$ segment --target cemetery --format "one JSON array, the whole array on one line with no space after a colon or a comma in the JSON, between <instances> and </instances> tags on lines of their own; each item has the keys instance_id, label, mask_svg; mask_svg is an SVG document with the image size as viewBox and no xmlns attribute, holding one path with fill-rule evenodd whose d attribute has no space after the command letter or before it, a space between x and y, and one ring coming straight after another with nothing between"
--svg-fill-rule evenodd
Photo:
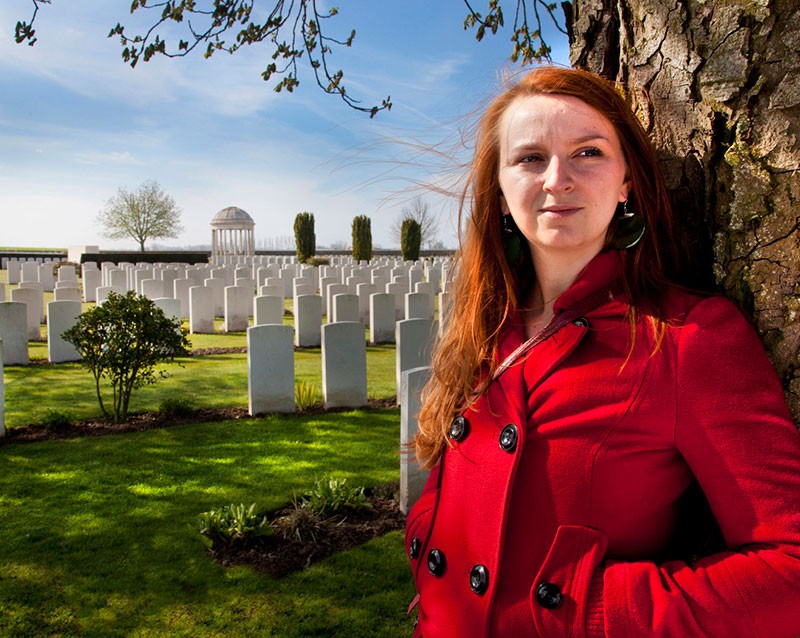
<instances>
[{"instance_id":1,"label":"cemetery","mask_svg":"<svg viewBox=\"0 0 800 638\"><path fill-rule=\"evenodd\" d=\"M0 362L0 420L4 510L24 512L23 519L3 517L0 529L9 541L3 554L5 609L17 635L124 635L228 635L258 626L265 635L407 635L411 622L404 613L413 591L402 543L404 515L422 488L424 473L402 460L401 445L412 437L426 363L446 300L448 260L440 257L414 262L384 256L360 263L343 256L330 257L327 264L309 267L288 256L212 255L209 264L111 262L82 265L4 261L0 273ZM84 313L132 291L148 300L188 334L189 353L159 367L156 382L132 389L129 417L121 424L102 418L94 379L81 361L81 351L62 336ZM244 522L257 541L231 536L232 520ZM303 623L286 628L280 619L296 614L302 604ZM319 502L347 502L334 512ZM219 244L236 241L220 230ZM348 584L330 591L334 579Z\"/></svg>"}]
</instances>

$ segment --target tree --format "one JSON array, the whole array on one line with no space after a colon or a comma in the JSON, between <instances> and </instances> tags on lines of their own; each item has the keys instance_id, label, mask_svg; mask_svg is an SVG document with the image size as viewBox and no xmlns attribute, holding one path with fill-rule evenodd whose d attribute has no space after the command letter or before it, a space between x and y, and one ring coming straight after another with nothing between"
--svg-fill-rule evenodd
<instances>
[{"instance_id":1,"label":"tree","mask_svg":"<svg viewBox=\"0 0 800 638\"><path fill-rule=\"evenodd\" d=\"M157 181L147 180L134 192L129 192L123 188L119 189L117 195L109 199L104 209L97 215L97 223L102 226L104 236L110 239L121 239L129 237L137 241L141 251L145 251L145 243L148 239L165 238L176 238L183 229L180 223L181 212L173 198L162 190Z\"/></svg>"},{"instance_id":2,"label":"tree","mask_svg":"<svg viewBox=\"0 0 800 638\"><path fill-rule=\"evenodd\" d=\"M176 357L188 354L187 348L190 344L178 318L170 319L150 300L131 291L124 296L111 292L107 300L81 314L76 323L61 336L78 349L82 356L82 365L90 370L94 376L97 397L103 416L116 422L124 422L127 418L130 399L133 389L156 381L155 366L160 363L171 361ZM109 380L112 390L113 406L111 411L107 410L101 394L101 381L104 377ZM164 377L167 373L160 371L159 376Z\"/></svg>"},{"instance_id":3,"label":"tree","mask_svg":"<svg viewBox=\"0 0 800 638\"><path fill-rule=\"evenodd\" d=\"M685 275L688 284L720 291L737 302L750 314L784 386L788 403L796 421L800 420L800 222L798 167L800 163L800 90L800 38L795 1L709 3L659 0L635 1L583 0L574 3L574 14L570 19L571 62L622 84L655 143L668 187L687 234L687 254L693 258L693 270Z\"/></svg>"},{"instance_id":4,"label":"tree","mask_svg":"<svg viewBox=\"0 0 800 638\"><path fill-rule=\"evenodd\" d=\"M402 222L401 241L401 253L404 261L414 261L419 260L421 240L421 227L419 223L412 218L407 218Z\"/></svg>"},{"instance_id":5,"label":"tree","mask_svg":"<svg viewBox=\"0 0 800 638\"><path fill-rule=\"evenodd\" d=\"M352 225L352 248L354 261L369 261L372 256L372 246L371 223L370 218L364 215L354 217Z\"/></svg>"},{"instance_id":6,"label":"tree","mask_svg":"<svg viewBox=\"0 0 800 638\"><path fill-rule=\"evenodd\" d=\"M296 248L298 261L303 264L309 259L315 255L315 247L314 216L312 213L304 212L297 215L295 219L294 226Z\"/></svg>"},{"instance_id":7,"label":"tree","mask_svg":"<svg viewBox=\"0 0 800 638\"><path fill-rule=\"evenodd\" d=\"M402 208L400 214L395 220L390 231L393 239L399 243L401 241L403 224L406 219L413 219L418 222L421 228L421 246L425 248L430 248L438 242L437 238L439 227L439 221L430 208L427 202L418 196L407 206Z\"/></svg>"}]
</instances>

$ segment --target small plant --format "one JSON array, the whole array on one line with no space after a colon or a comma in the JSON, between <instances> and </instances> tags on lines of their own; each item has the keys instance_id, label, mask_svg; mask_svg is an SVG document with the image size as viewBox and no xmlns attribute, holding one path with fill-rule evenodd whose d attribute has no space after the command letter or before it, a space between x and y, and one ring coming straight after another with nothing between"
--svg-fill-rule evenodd
<instances>
[{"instance_id":1,"label":"small plant","mask_svg":"<svg viewBox=\"0 0 800 638\"><path fill-rule=\"evenodd\" d=\"M330 261L327 257L312 257L305 262L308 264L314 266L329 265Z\"/></svg>"},{"instance_id":2,"label":"small plant","mask_svg":"<svg viewBox=\"0 0 800 638\"><path fill-rule=\"evenodd\" d=\"M174 417L185 416L191 413L195 408L195 404L192 398L184 396L169 397L162 400L159 405L158 410L160 414L167 416Z\"/></svg>"},{"instance_id":3,"label":"small plant","mask_svg":"<svg viewBox=\"0 0 800 638\"><path fill-rule=\"evenodd\" d=\"M60 429L68 427L71 423L72 419L72 415L66 411L55 409L47 409L44 413L42 420L43 425L48 429Z\"/></svg>"},{"instance_id":4,"label":"small plant","mask_svg":"<svg viewBox=\"0 0 800 638\"><path fill-rule=\"evenodd\" d=\"M302 498L301 506L312 513L321 516L339 511L343 509L371 508L372 506L366 499L364 488L347 485L347 478L338 479L332 478L316 480L314 488Z\"/></svg>"},{"instance_id":5,"label":"small plant","mask_svg":"<svg viewBox=\"0 0 800 638\"><path fill-rule=\"evenodd\" d=\"M304 507L298 500L295 494L292 500L292 508L289 513L278 518L274 521L274 525L285 539L289 539L294 538L302 543L304 536L310 537L312 541L316 541L316 535L320 528L322 523L319 517Z\"/></svg>"},{"instance_id":6,"label":"small plant","mask_svg":"<svg viewBox=\"0 0 800 638\"><path fill-rule=\"evenodd\" d=\"M256 511L256 504L252 503L248 508L243 504L236 505L232 504L224 506L217 510L211 510L200 514L197 520L197 526L200 534L211 538L212 542L221 542L225 544L236 542L259 540L274 533L274 529L270 525L267 518Z\"/></svg>"},{"instance_id":7,"label":"small plant","mask_svg":"<svg viewBox=\"0 0 800 638\"><path fill-rule=\"evenodd\" d=\"M302 381L298 381L295 386L295 403L298 410L303 411L312 407L316 402L316 385Z\"/></svg>"}]
</instances>

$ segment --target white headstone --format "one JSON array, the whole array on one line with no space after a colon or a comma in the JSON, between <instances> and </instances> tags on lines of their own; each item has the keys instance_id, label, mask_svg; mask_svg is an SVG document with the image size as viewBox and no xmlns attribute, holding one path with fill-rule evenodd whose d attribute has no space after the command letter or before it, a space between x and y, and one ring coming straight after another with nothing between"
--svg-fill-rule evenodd
<instances>
[{"instance_id":1,"label":"white headstone","mask_svg":"<svg viewBox=\"0 0 800 638\"><path fill-rule=\"evenodd\" d=\"M436 334L436 321L425 319L409 319L397 322L396 327L396 378L397 400L400 400L401 393L402 371L430 365L434 342Z\"/></svg>"},{"instance_id":2,"label":"white headstone","mask_svg":"<svg viewBox=\"0 0 800 638\"><path fill-rule=\"evenodd\" d=\"M295 345L299 347L315 347L320 346L321 342L322 308L322 298L318 295L302 295L295 298L294 313L295 337Z\"/></svg>"},{"instance_id":3,"label":"white headstone","mask_svg":"<svg viewBox=\"0 0 800 638\"><path fill-rule=\"evenodd\" d=\"M253 315L254 319L254 325L275 324L283 324L284 306L284 300L282 296L259 296L255 297L253 301L254 311Z\"/></svg>"},{"instance_id":4,"label":"white headstone","mask_svg":"<svg viewBox=\"0 0 800 638\"><path fill-rule=\"evenodd\" d=\"M359 283L356 287L356 293L358 296L359 320L366 325L369 325L370 321L370 295L378 291L372 283Z\"/></svg>"},{"instance_id":5,"label":"white headstone","mask_svg":"<svg viewBox=\"0 0 800 638\"><path fill-rule=\"evenodd\" d=\"M195 285L195 282L189 278L181 278L175 280L173 283L173 297L180 302L180 314L181 318L189 318L189 289Z\"/></svg>"},{"instance_id":6,"label":"white headstone","mask_svg":"<svg viewBox=\"0 0 800 638\"><path fill-rule=\"evenodd\" d=\"M292 327L287 325L265 324L247 328L248 393L249 414L254 415L269 412L295 412L294 365L294 350L292 340Z\"/></svg>"},{"instance_id":7,"label":"white headstone","mask_svg":"<svg viewBox=\"0 0 800 638\"><path fill-rule=\"evenodd\" d=\"M0 282L0 302L2 302L6 301L6 284L2 282Z\"/></svg>"},{"instance_id":8,"label":"white headstone","mask_svg":"<svg viewBox=\"0 0 800 638\"><path fill-rule=\"evenodd\" d=\"M39 264L38 280L42 285L44 291L50 292L54 290L55 282L53 272L53 266L51 262Z\"/></svg>"},{"instance_id":9,"label":"white headstone","mask_svg":"<svg viewBox=\"0 0 800 638\"><path fill-rule=\"evenodd\" d=\"M364 327L360 322L336 322L322 326L322 377L324 408L341 407L359 407L367 404L366 347Z\"/></svg>"},{"instance_id":10,"label":"white headstone","mask_svg":"<svg viewBox=\"0 0 800 638\"><path fill-rule=\"evenodd\" d=\"M405 319L412 319L417 318L424 319L434 319L434 305L432 295L422 292L408 293L405 296Z\"/></svg>"},{"instance_id":11,"label":"white headstone","mask_svg":"<svg viewBox=\"0 0 800 638\"><path fill-rule=\"evenodd\" d=\"M224 288L224 326L223 328L225 332L241 332L247 330L249 323L249 314L252 307L252 302L253 296L251 288L240 286L229 286Z\"/></svg>"},{"instance_id":12,"label":"white headstone","mask_svg":"<svg viewBox=\"0 0 800 638\"><path fill-rule=\"evenodd\" d=\"M333 298L335 295L347 293L349 292L347 288L344 284L332 284L327 287L326 310L326 315L328 323L333 322Z\"/></svg>"},{"instance_id":13,"label":"white headstone","mask_svg":"<svg viewBox=\"0 0 800 638\"><path fill-rule=\"evenodd\" d=\"M11 290L11 301L25 303L26 311L26 332L28 340L41 340L41 320L43 312L43 296L41 291L33 288L28 288L21 287Z\"/></svg>"},{"instance_id":14,"label":"white headstone","mask_svg":"<svg viewBox=\"0 0 800 638\"><path fill-rule=\"evenodd\" d=\"M96 289L101 285L102 279L102 272L96 268L94 269L84 269L82 281L83 289L83 299L87 302L92 302L96 301Z\"/></svg>"},{"instance_id":15,"label":"white headstone","mask_svg":"<svg viewBox=\"0 0 800 638\"><path fill-rule=\"evenodd\" d=\"M58 281L62 281L77 282L77 276L76 271L74 266L70 265L67 265L58 267Z\"/></svg>"},{"instance_id":16,"label":"white headstone","mask_svg":"<svg viewBox=\"0 0 800 638\"><path fill-rule=\"evenodd\" d=\"M11 301L12 302L0 302L0 339L3 343L4 360L6 365L28 365L29 361L27 330L26 324L27 320L27 310L24 303Z\"/></svg>"},{"instance_id":17,"label":"white headstone","mask_svg":"<svg viewBox=\"0 0 800 638\"><path fill-rule=\"evenodd\" d=\"M81 302L82 300L81 290L77 287L61 287L54 290L54 301L76 301ZM49 304L48 306L48 322L49 320Z\"/></svg>"},{"instance_id":18,"label":"white headstone","mask_svg":"<svg viewBox=\"0 0 800 638\"><path fill-rule=\"evenodd\" d=\"M21 282L38 282L39 265L33 261L26 261L21 264Z\"/></svg>"},{"instance_id":19,"label":"white headstone","mask_svg":"<svg viewBox=\"0 0 800 638\"><path fill-rule=\"evenodd\" d=\"M81 313L81 301L63 301L59 300L47 303L48 312L47 332L48 352L48 358L51 363L57 363L69 361L78 361L82 358L80 353L73 345L62 338L63 332L72 327L77 321Z\"/></svg>"},{"instance_id":20,"label":"white headstone","mask_svg":"<svg viewBox=\"0 0 800 638\"><path fill-rule=\"evenodd\" d=\"M400 282L394 282L386 285L386 293L394 295L395 301L395 316L396 320L402 320L405 316L405 297L407 284Z\"/></svg>"},{"instance_id":21,"label":"white headstone","mask_svg":"<svg viewBox=\"0 0 800 638\"><path fill-rule=\"evenodd\" d=\"M147 279L154 279L153 268L148 267L146 268L136 268L133 272L133 284L132 289L141 295L142 293L142 282Z\"/></svg>"},{"instance_id":22,"label":"white headstone","mask_svg":"<svg viewBox=\"0 0 800 638\"><path fill-rule=\"evenodd\" d=\"M225 289L226 285L226 279L222 277L213 277L205 280L204 285L211 290L211 294L213 303L213 308L214 316L219 317L224 316Z\"/></svg>"},{"instance_id":23,"label":"white headstone","mask_svg":"<svg viewBox=\"0 0 800 638\"><path fill-rule=\"evenodd\" d=\"M370 338L373 343L395 343L395 299L394 295L387 293L375 293L370 296Z\"/></svg>"},{"instance_id":24,"label":"white headstone","mask_svg":"<svg viewBox=\"0 0 800 638\"><path fill-rule=\"evenodd\" d=\"M95 292L96 300L96 304L101 304L108 298L108 294L111 292L118 294L124 295L126 292L125 288L120 286L98 286Z\"/></svg>"},{"instance_id":25,"label":"white headstone","mask_svg":"<svg viewBox=\"0 0 800 638\"><path fill-rule=\"evenodd\" d=\"M280 296L283 300L283 288L282 284L278 285L264 285L259 288L259 296Z\"/></svg>"},{"instance_id":26,"label":"white headstone","mask_svg":"<svg viewBox=\"0 0 800 638\"><path fill-rule=\"evenodd\" d=\"M123 269L111 269L109 273L108 285L117 289L125 291L132 289L127 285L127 272Z\"/></svg>"},{"instance_id":27,"label":"white headstone","mask_svg":"<svg viewBox=\"0 0 800 638\"><path fill-rule=\"evenodd\" d=\"M164 297L174 297L174 282L179 278L180 272L176 269L169 268L161 271L160 275L164 285Z\"/></svg>"},{"instance_id":28,"label":"white headstone","mask_svg":"<svg viewBox=\"0 0 800 638\"><path fill-rule=\"evenodd\" d=\"M7 270L8 284L19 284L21 279L21 265L19 261L15 259L7 261Z\"/></svg>"},{"instance_id":29,"label":"white headstone","mask_svg":"<svg viewBox=\"0 0 800 638\"><path fill-rule=\"evenodd\" d=\"M157 298L165 297L164 281L160 279L145 279L140 282L141 295L151 300Z\"/></svg>"},{"instance_id":30,"label":"white headstone","mask_svg":"<svg viewBox=\"0 0 800 638\"><path fill-rule=\"evenodd\" d=\"M358 297L354 294L335 294L333 297L333 322L360 322L358 303Z\"/></svg>"},{"instance_id":31,"label":"white headstone","mask_svg":"<svg viewBox=\"0 0 800 638\"><path fill-rule=\"evenodd\" d=\"M401 433L400 437L401 449L413 442L418 430L418 415L422 406L420 397L424 386L430 378L431 367L419 367L407 370L402 373L400 407L401 405ZM429 471L421 469L413 456L403 455L400 461L400 501L399 506L402 513L406 515L419 498L429 475Z\"/></svg>"},{"instance_id":32,"label":"white headstone","mask_svg":"<svg viewBox=\"0 0 800 638\"><path fill-rule=\"evenodd\" d=\"M156 298L152 300L156 307L160 308L167 318L181 318L181 307L180 300L169 297L163 297L159 298Z\"/></svg>"},{"instance_id":33,"label":"white headstone","mask_svg":"<svg viewBox=\"0 0 800 638\"><path fill-rule=\"evenodd\" d=\"M190 300L189 304L190 310L189 316L190 320L190 333L214 333L214 308L213 291L209 288L205 286L194 286L189 289L189 294Z\"/></svg>"}]
</instances>

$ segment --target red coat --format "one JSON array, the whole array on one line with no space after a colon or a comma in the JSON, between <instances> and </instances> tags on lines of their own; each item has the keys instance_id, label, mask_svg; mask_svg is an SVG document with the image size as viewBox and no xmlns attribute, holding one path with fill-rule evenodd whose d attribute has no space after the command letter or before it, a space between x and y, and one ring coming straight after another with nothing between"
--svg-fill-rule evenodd
<instances>
[{"instance_id":1,"label":"red coat","mask_svg":"<svg viewBox=\"0 0 800 638\"><path fill-rule=\"evenodd\" d=\"M731 302L719 297L705 299L672 289L664 292L670 324L659 352L651 356L653 345L643 324L639 327L633 353L625 365L630 333L624 301L616 298L587 313L588 327L571 323L533 349L529 356L503 373L465 417L468 422L461 437L445 453L407 519L406 544L419 596L419 623L413 635L428 638L510 637L617 638L794 638L800 635L800 438L787 409L780 384L753 329ZM680 498L696 479L724 536L725 550L689 563L672 558ZM609 252L597 256L577 282L556 301L556 314L617 278L623 265L619 253ZM506 329L499 350L502 359L523 340L521 327Z\"/></svg>"}]
</instances>

